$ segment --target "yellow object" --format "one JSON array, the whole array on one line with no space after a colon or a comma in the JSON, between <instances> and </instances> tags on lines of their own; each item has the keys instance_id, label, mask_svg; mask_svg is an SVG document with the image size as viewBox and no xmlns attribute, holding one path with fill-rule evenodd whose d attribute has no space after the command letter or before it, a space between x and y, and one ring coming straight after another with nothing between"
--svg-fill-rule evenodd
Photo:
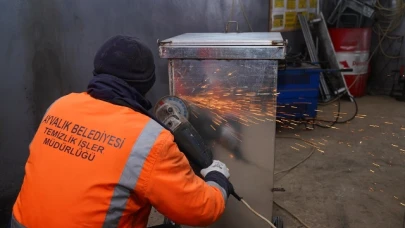
<instances>
[{"instance_id":1,"label":"yellow object","mask_svg":"<svg viewBox=\"0 0 405 228\"><path fill-rule=\"evenodd\" d=\"M310 8L317 8L317 0L309 0L310 4Z\"/></svg>"},{"instance_id":2,"label":"yellow object","mask_svg":"<svg viewBox=\"0 0 405 228\"><path fill-rule=\"evenodd\" d=\"M296 8L296 0L287 0L287 9L291 10L295 10Z\"/></svg>"},{"instance_id":3,"label":"yellow object","mask_svg":"<svg viewBox=\"0 0 405 228\"><path fill-rule=\"evenodd\" d=\"M287 12L285 13L286 17L285 24L285 28L295 28L297 24L297 12Z\"/></svg>"},{"instance_id":4,"label":"yellow object","mask_svg":"<svg viewBox=\"0 0 405 228\"><path fill-rule=\"evenodd\" d=\"M284 0L274 0L274 8L284 8Z\"/></svg>"},{"instance_id":5,"label":"yellow object","mask_svg":"<svg viewBox=\"0 0 405 228\"><path fill-rule=\"evenodd\" d=\"M318 0L271 0L271 31L289 31L296 30L301 28L297 15L299 13L303 14L307 19L311 20L316 18L316 12L318 8Z\"/></svg>"},{"instance_id":6,"label":"yellow object","mask_svg":"<svg viewBox=\"0 0 405 228\"><path fill-rule=\"evenodd\" d=\"M307 0L298 0L298 8L301 9L306 9L307 7Z\"/></svg>"},{"instance_id":7,"label":"yellow object","mask_svg":"<svg viewBox=\"0 0 405 228\"><path fill-rule=\"evenodd\" d=\"M273 24L273 28L283 27L284 23L284 15L274 15Z\"/></svg>"}]
</instances>

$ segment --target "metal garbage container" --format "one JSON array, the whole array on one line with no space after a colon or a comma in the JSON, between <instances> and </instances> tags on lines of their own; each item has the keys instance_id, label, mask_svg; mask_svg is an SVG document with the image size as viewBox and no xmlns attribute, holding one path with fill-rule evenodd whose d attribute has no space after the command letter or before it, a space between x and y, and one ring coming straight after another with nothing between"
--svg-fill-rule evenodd
<instances>
[{"instance_id":1,"label":"metal garbage container","mask_svg":"<svg viewBox=\"0 0 405 228\"><path fill-rule=\"evenodd\" d=\"M214 158L225 162L231 171L231 180L237 193L243 197L258 212L271 219L273 204L273 182L276 112L278 60L285 58L286 43L279 32L253 32L251 33L187 33L158 42L160 58L168 58L168 64L170 88L170 95L174 95L186 100L190 108L189 115L190 120L214 151ZM258 227L265 227L265 223L248 210L243 204L231 197L228 201L226 211L219 221L211 227L231 227L235 228Z\"/></svg>"}]
</instances>

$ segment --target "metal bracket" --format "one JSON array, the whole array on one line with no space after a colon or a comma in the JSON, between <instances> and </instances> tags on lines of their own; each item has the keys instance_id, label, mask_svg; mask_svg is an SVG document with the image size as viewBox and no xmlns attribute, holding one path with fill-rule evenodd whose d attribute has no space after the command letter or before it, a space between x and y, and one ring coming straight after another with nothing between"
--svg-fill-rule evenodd
<instances>
[{"instance_id":1,"label":"metal bracket","mask_svg":"<svg viewBox=\"0 0 405 228\"><path fill-rule=\"evenodd\" d=\"M160 41L158 38L157 40L157 45L160 46L168 43L172 43L172 41L168 41L166 42Z\"/></svg>"},{"instance_id":2,"label":"metal bracket","mask_svg":"<svg viewBox=\"0 0 405 228\"><path fill-rule=\"evenodd\" d=\"M235 23L236 25L236 32L239 33L239 31L238 22L236 21L228 21L226 24L225 33L228 33L229 27L228 27L230 23Z\"/></svg>"}]
</instances>

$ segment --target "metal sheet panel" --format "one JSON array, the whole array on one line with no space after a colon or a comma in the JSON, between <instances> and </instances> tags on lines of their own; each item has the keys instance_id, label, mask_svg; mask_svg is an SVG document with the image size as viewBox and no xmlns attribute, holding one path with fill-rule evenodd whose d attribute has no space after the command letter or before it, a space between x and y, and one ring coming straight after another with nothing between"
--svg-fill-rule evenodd
<instances>
[{"instance_id":1,"label":"metal sheet panel","mask_svg":"<svg viewBox=\"0 0 405 228\"><path fill-rule=\"evenodd\" d=\"M184 46L180 47L166 46L162 46L159 50L159 54L161 58L184 59L284 59L285 55L286 47L264 46L257 46L254 48L247 46Z\"/></svg>"},{"instance_id":2,"label":"metal sheet panel","mask_svg":"<svg viewBox=\"0 0 405 228\"><path fill-rule=\"evenodd\" d=\"M186 100L192 108L190 117L190 121L214 151L214 158L225 162L231 171L231 180L237 192L258 211L268 218L272 217L273 194L271 190L273 186L274 154L275 144L275 129L277 76L278 64L276 60L189 60L174 59L169 61L169 67L171 87L171 94L176 95ZM253 214L241 203L231 197L228 202L225 213L218 222L210 227L231 227L235 228L262 227L264 222Z\"/></svg>"},{"instance_id":3,"label":"metal sheet panel","mask_svg":"<svg viewBox=\"0 0 405 228\"><path fill-rule=\"evenodd\" d=\"M159 42L159 54L161 58L201 59L284 59L286 50L286 43L283 39L280 33L274 32L254 32L250 33L187 33Z\"/></svg>"},{"instance_id":4,"label":"metal sheet panel","mask_svg":"<svg viewBox=\"0 0 405 228\"><path fill-rule=\"evenodd\" d=\"M236 46L253 45L264 46L283 45L283 39L280 32L251 32L249 33L187 33L170 38L162 41L163 44L169 46L214 46L212 45L221 46L230 46L228 45Z\"/></svg>"}]
</instances>

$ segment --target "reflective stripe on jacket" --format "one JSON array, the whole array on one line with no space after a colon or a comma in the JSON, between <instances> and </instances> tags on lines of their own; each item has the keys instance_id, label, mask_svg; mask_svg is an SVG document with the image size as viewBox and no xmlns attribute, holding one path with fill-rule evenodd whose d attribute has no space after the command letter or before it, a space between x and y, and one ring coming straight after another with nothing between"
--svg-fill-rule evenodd
<instances>
[{"instance_id":1,"label":"reflective stripe on jacket","mask_svg":"<svg viewBox=\"0 0 405 228\"><path fill-rule=\"evenodd\" d=\"M194 174L184 154L180 152L171 133L150 118L125 107L115 105L93 98L85 93L72 93L57 100L46 113L29 147L30 153L25 168L25 175L22 187L13 208L14 227L146 227L148 218L152 205L160 212L177 223L193 226L206 226L217 220L226 207L222 188L214 184L208 184Z\"/></svg>"}]
</instances>

